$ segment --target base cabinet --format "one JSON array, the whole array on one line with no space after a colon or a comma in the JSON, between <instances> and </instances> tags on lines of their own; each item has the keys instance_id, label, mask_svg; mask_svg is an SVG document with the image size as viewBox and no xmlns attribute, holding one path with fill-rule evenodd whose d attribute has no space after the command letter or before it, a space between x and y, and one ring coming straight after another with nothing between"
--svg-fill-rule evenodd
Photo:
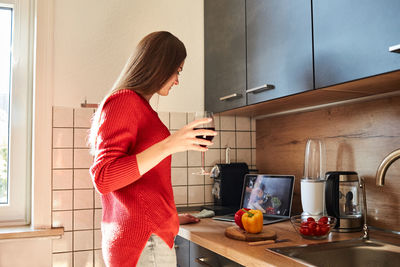
<instances>
[{"instance_id":1,"label":"base cabinet","mask_svg":"<svg viewBox=\"0 0 400 267\"><path fill-rule=\"evenodd\" d=\"M226 258L216 253L198 245L183 238L178 235L175 240L175 244L177 259L177 267L202 267L206 266L219 267L238 267L243 266Z\"/></svg>"}]
</instances>

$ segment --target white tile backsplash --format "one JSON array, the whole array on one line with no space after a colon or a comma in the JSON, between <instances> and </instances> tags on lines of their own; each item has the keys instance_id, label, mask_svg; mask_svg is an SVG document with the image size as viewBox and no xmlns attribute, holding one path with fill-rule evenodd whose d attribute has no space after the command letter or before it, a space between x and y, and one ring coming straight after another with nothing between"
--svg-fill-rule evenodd
<instances>
[{"instance_id":1,"label":"white tile backsplash","mask_svg":"<svg viewBox=\"0 0 400 267\"><path fill-rule=\"evenodd\" d=\"M74 148L90 148L88 141L89 141L89 129L74 128Z\"/></svg>"},{"instance_id":2,"label":"white tile backsplash","mask_svg":"<svg viewBox=\"0 0 400 267\"><path fill-rule=\"evenodd\" d=\"M75 190L74 193L74 209L92 209L94 208L94 204L93 189L89 189L85 190Z\"/></svg>"},{"instance_id":3,"label":"white tile backsplash","mask_svg":"<svg viewBox=\"0 0 400 267\"><path fill-rule=\"evenodd\" d=\"M91 120L94 114L94 110L93 109L81 108L79 109L75 109L74 112L74 127L85 128L90 128L91 126Z\"/></svg>"},{"instance_id":4,"label":"white tile backsplash","mask_svg":"<svg viewBox=\"0 0 400 267\"><path fill-rule=\"evenodd\" d=\"M236 130L243 131L250 131L251 129L251 119L248 117L236 117Z\"/></svg>"},{"instance_id":5,"label":"white tile backsplash","mask_svg":"<svg viewBox=\"0 0 400 267\"><path fill-rule=\"evenodd\" d=\"M76 267L105 266L101 253L101 222L102 214L101 197L94 187L89 171L93 158L90 154L87 140L91 124L91 119L94 113L93 109L54 107L53 112L53 126L52 193L53 197L52 206L52 227L58 227L63 226L65 231L64 237L53 241L53 266L72 266ZM205 153L206 170L210 171L216 163L225 163L225 149L228 145L231 149L231 162L242 161L247 162L250 168L255 168L256 156L255 148L256 142L255 130L256 120L245 117L222 116L214 115L216 129L218 134L213 141L214 145ZM208 176L193 175L192 173L200 171L201 163L201 153L197 151L175 153L172 157L172 163L171 176L176 207L196 206L213 203L213 197L211 193L214 180ZM194 113L159 112L159 118L169 129L172 134L188 123L194 120Z\"/></svg>"},{"instance_id":6,"label":"white tile backsplash","mask_svg":"<svg viewBox=\"0 0 400 267\"><path fill-rule=\"evenodd\" d=\"M204 183L204 177L205 176L201 175L194 174L200 171L200 167L195 167L193 168L188 168L188 184L191 185L203 185Z\"/></svg>"},{"instance_id":7,"label":"white tile backsplash","mask_svg":"<svg viewBox=\"0 0 400 267\"><path fill-rule=\"evenodd\" d=\"M90 153L90 150L88 149L74 149L74 168L90 168L90 167L93 163L93 157Z\"/></svg>"},{"instance_id":8,"label":"white tile backsplash","mask_svg":"<svg viewBox=\"0 0 400 267\"><path fill-rule=\"evenodd\" d=\"M197 151L188 151L188 162L187 166L201 166L201 152Z\"/></svg>"},{"instance_id":9,"label":"white tile backsplash","mask_svg":"<svg viewBox=\"0 0 400 267\"><path fill-rule=\"evenodd\" d=\"M176 204L186 204L187 202L187 186L176 186L172 188L174 189L173 190L174 198Z\"/></svg>"},{"instance_id":10,"label":"white tile backsplash","mask_svg":"<svg viewBox=\"0 0 400 267\"><path fill-rule=\"evenodd\" d=\"M211 166L211 167L218 163L220 163L220 149L210 149L206 152L205 153L205 166Z\"/></svg>"},{"instance_id":11,"label":"white tile backsplash","mask_svg":"<svg viewBox=\"0 0 400 267\"><path fill-rule=\"evenodd\" d=\"M94 211L95 210L91 209L89 210L74 210L73 217L74 215L74 230L86 230L93 229L94 223L93 217Z\"/></svg>"},{"instance_id":12,"label":"white tile backsplash","mask_svg":"<svg viewBox=\"0 0 400 267\"><path fill-rule=\"evenodd\" d=\"M233 131L224 131L220 133L220 147L223 148L229 147L231 148L235 148L236 146L235 132Z\"/></svg>"},{"instance_id":13,"label":"white tile backsplash","mask_svg":"<svg viewBox=\"0 0 400 267\"><path fill-rule=\"evenodd\" d=\"M73 127L73 110L72 108L60 107L54 107L53 110L53 127Z\"/></svg>"},{"instance_id":14,"label":"white tile backsplash","mask_svg":"<svg viewBox=\"0 0 400 267\"><path fill-rule=\"evenodd\" d=\"M73 128L54 128L53 131L53 148L72 148L73 146Z\"/></svg>"},{"instance_id":15,"label":"white tile backsplash","mask_svg":"<svg viewBox=\"0 0 400 267\"><path fill-rule=\"evenodd\" d=\"M53 210L72 210L72 206L73 192L72 190L61 190L59 191L53 191Z\"/></svg>"},{"instance_id":16,"label":"white tile backsplash","mask_svg":"<svg viewBox=\"0 0 400 267\"><path fill-rule=\"evenodd\" d=\"M71 169L69 170L54 170L52 171L53 189L72 189L73 185L73 170Z\"/></svg>"},{"instance_id":17,"label":"white tile backsplash","mask_svg":"<svg viewBox=\"0 0 400 267\"><path fill-rule=\"evenodd\" d=\"M250 132L236 132L236 138L237 148L246 148L250 149L251 147L251 136Z\"/></svg>"},{"instance_id":18,"label":"white tile backsplash","mask_svg":"<svg viewBox=\"0 0 400 267\"><path fill-rule=\"evenodd\" d=\"M207 203L214 202L214 199L212 193L212 189L213 185L205 185L205 202Z\"/></svg>"},{"instance_id":19,"label":"white tile backsplash","mask_svg":"<svg viewBox=\"0 0 400 267\"><path fill-rule=\"evenodd\" d=\"M73 223L73 212L71 211L53 211L52 214L52 226L55 227L64 227L64 231L71 231L73 228L72 221Z\"/></svg>"},{"instance_id":20,"label":"white tile backsplash","mask_svg":"<svg viewBox=\"0 0 400 267\"><path fill-rule=\"evenodd\" d=\"M251 149L237 149L237 161L240 162L244 162L248 165L250 166L251 164Z\"/></svg>"},{"instance_id":21,"label":"white tile backsplash","mask_svg":"<svg viewBox=\"0 0 400 267\"><path fill-rule=\"evenodd\" d=\"M52 255L52 267L71 267L73 266L72 257L73 259L72 254L74 253L57 253Z\"/></svg>"},{"instance_id":22,"label":"white tile backsplash","mask_svg":"<svg viewBox=\"0 0 400 267\"><path fill-rule=\"evenodd\" d=\"M187 165L187 152L180 152L172 155L172 164L171 162L172 167L186 167Z\"/></svg>"},{"instance_id":23,"label":"white tile backsplash","mask_svg":"<svg viewBox=\"0 0 400 267\"><path fill-rule=\"evenodd\" d=\"M69 168L69 169L73 167L72 163L73 157L73 150L71 149L58 149L54 148L53 151L53 169Z\"/></svg>"},{"instance_id":24,"label":"white tile backsplash","mask_svg":"<svg viewBox=\"0 0 400 267\"><path fill-rule=\"evenodd\" d=\"M102 211L102 209L95 209L94 212L95 212L94 221L94 228L96 229L100 229L101 227Z\"/></svg>"},{"instance_id":25,"label":"white tile backsplash","mask_svg":"<svg viewBox=\"0 0 400 267\"><path fill-rule=\"evenodd\" d=\"M92 230L89 230L85 231L74 231L74 249L75 251L82 250L88 250L93 249L93 241L94 237L93 234L94 234Z\"/></svg>"},{"instance_id":26,"label":"white tile backsplash","mask_svg":"<svg viewBox=\"0 0 400 267\"><path fill-rule=\"evenodd\" d=\"M102 208L102 205L101 196L96 190L95 192L95 208Z\"/></svg>"},{"instance_id":27,"label":"white tile backsplash","mask_svg":"<svg viewBox=\"0 0 400 267\"><path fill-rule=\"evenodd\" d=\"M95 267L106 267L105 263L104 263L102 255L102 251L100 250L96 250L94 251L95 255Z\"/></svg>"},{"instance_id":28,"label":"white tile backsplash","mask_svg":"<svg viewBox=\"0 0 400 267\"><path fill-rule=\"evenodd\" d=\"M158 112L158 115L160 119L167 128L170 128L169 123L170 125L169 120L170 122L169 116L169 112Z\"/></svg>"},{"instance_id":29,"label":"white tile backsplash","mask_svg":"<svg viewBox=\"0 0 400 267\"><path fill-rule=\"evenodd\" d=\"M187 114L185 113L171 112L170 115L170 129L174 130L178 130L185 126L187 123Z\"/></svg>"},{"instance_id":30,"label":"white tile backsplash","mask_svg":"<svg viewBox=\"0 0 400 267\"><path fill-rule=\"evenodd\" d=\"M234 131L236 130L235 123L235 117L233 116L221 116L220 119L220 130L229 130Z\"/></svg>"},{"instance_id":31,"label":"white tile backsplash","mask_svg":"<svg viewBox=\"0 0 400 267\"><path fill-rule=\"evenodd\" d=\"M74 188L77 189L89 189L93 188L93 184L92 179L89 172L89 169L74 169Z\"/></svg>"},{"instance_id":32,"label":"white tile backsplash","mask_svg":"<svg viewBox=\"0 0 400 267\"><path fill-rule=\"evenodd\" d=\"M95 230L94 233L94 249L101 249L102 235L101 230Z\"/></svg>"},{"instance_id":33,"label":"white tile backsplash","mask_svg":"<svg viewBox=\"0 0 400 267\"><path fill-rule=\"evenodd\" d=\"M188 202L190 203L194 203L203 204L204 202L204 185L200 186L189 186L188 189Z\"/></svg>"},{"instance_id":34,"label":"white tile backsplash","mask_svg":"<svg viewBox=\"0 0 400 267\"><path fill-rule=\"evenodd\" d=\"M94 266L93 257L93 251L76 251L78 252L74 252L74 267L78 267L76 266L83 267L92 267Z\"/></svg>"},{"instance_id":35,"label":"white tile backsplash","mask_svg":"<svg viewBox=\"0 0 400 267\"><path fill-rule=\"evenodd\" d=\"M172 168L171 171L172 185L187 185L187 176L188 178L187 172L187 168Z\"/></svg>"},{"instance_id":36,"label":"white tile backsplash","mask_svg":"<svg viewBox=\"0 0 400 267\"><path fill-rule=\"evenodd\" d=\"M64 232L64 234L61 238L55 239L52 240L53 253L56 252L68 252L72 251L72 232Z\"/></svg>"}]
</instances>

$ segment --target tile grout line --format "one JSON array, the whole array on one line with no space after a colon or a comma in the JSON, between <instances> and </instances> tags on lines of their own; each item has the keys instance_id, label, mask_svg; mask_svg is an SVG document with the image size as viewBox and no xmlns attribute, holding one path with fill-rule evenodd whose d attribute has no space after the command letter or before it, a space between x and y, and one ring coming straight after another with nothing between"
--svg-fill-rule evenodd
<instances>
[{"instance_id":1,"label":"tile grout line","mask_svg":"<svg viewBox=\"0 0 400 267\"><path fill-rule=\"evenodd\" d=\"M53 138L54 130L53 126L54 122L54 107L52 107L52 120L51 127L52 125L51 134L51 225L53 228L53 218L54 220L53 213L53 199L54 195L53 188L53 161L54 163L53 154L53 145L54 141ZM54 242L52 242L52 253L53 255L54 246ZM52 258L52 264L53 262L53 256Z\"/></svg>"},{"instance_id":2,"label":"tile grout line","mask_svg":"<svg viewBox=\"0 0 400 267\"><path fill-rule=\"evenodd\" d=\"M74 189L75 185L74 168L75 167L74 160L74 152L75 154L74 146L75 142L74 138L75 128L74 129L75 123L75 109L73 109L73 118L72 129L73 133L72 134L72 190L73 188L72 193L72 267L74 267L75 263L75 254L74 250L75 250L74 244L75 238L75 234L74 217L75 213L74 209L75 207L74 195L75 191Z\"/></svg>"}]
</instances>

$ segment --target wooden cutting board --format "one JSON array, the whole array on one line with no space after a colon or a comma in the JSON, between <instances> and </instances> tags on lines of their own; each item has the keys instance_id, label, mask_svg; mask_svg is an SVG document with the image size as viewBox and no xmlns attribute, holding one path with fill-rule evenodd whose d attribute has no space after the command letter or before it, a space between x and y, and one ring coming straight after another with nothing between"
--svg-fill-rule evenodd
<instances>
[{"instance_id":1,"label":"wooden cutting board","mask_svg":"<svg viewBox=\"0 0 400 267\"><path fill-rule=\"evenodd\" d=\"M262 232L255 234L248 233L243 230L237 226L231 226L226 228L225 233L226 236L233 239L252 242L253 241L257 241L268 240L270 239L275 240L276 238L276 232L272 230L269 230L264 227Z\"/></svg>"}]
</instances>

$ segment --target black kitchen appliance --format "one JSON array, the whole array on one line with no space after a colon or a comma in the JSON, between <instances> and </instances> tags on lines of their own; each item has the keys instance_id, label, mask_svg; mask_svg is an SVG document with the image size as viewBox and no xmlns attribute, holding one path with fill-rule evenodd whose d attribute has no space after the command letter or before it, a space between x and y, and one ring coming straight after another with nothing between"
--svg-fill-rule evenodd
<instances>
[{"instance_id":1,"label":"black kitchen appliance","mask_svg":"<svg viewBox=\"0 0 400 267\"><path fill-rule=\"evenodd\" d=\"M243 185L245 175L249 173L249 169L247 163L228 163L224 164L217 164L213 167L210 178L214 178L214 182L212 190L212 194L214 198L214 205L203 206L202 208L213 210L215 213L215 215L222 215L230 213L236 211L240 208L240 204Z\"/></svg>"},{"instance_id":2,"label":"black kitchen appliance","mask_svg":"<svg viewBox=\"0 0 400 267\"><path fill-rule=\"evenodd\" d=\"M326 180L325 193L326 207L328 215L333 216L337 218L337 223L334 230L341 232L345 232L360 231L362 227L362 193L360 187L361 180L356 171L335 171L326 173Z\"/></svg>"}]
</instances>

